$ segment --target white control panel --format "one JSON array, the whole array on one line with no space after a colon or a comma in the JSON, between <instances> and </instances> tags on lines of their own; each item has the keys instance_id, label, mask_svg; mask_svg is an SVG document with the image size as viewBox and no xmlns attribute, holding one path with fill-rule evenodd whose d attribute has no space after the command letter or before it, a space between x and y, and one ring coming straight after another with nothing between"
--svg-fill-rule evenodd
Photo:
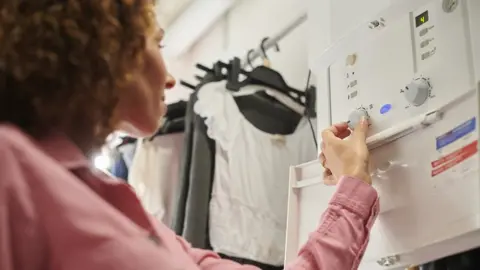
<instances>
[{"instance_id":1,"label":"white control panel","mask_svg":"<svg viewBox=\"0 0 480 270\"><path fill-rule=\"evenodd\" d=\"M325 128L332 123L347 121L352 129L363 116L370 117L371 127L367 140L371 155L373 185L380 195L380 214L372 230L369 244L359 270L403 269L480 246L480 158L478 148L480 110L479 106L480 68L480 0L397 0L383 1L380 5L388 6L373 16L371 11L379 7L358 6L378 2L374 0L319 0L331 9L329 31L319 27L328 38L322 37L317 40L328 40L332 44L320 48L311 65L318 78L318 129ZM327 207L335 188L322 185L322 169L316 160L293 168L291 173L287 235L287 263L293 259L311 231L316 228L320 215ZM342 10L337 2L350 9L346 13L361 12L354 16L342 16Z\"/></svg>"},{"instance_id":2,"label":"white control panel","mask_svg":"<svg viewBox=\"0 0 480 270\"><path fill-rule=\"evenodd\" d=\"M382 131L410 118L427 112L431 109L468 91L474 84L471 49L468 29L462 18L468 17L465 7L459 5L454 12L445 12L440 0L432 2L408 14L393 22L384 22L381 36L373 43L350 52L339 59L330 66L330 86L332 121L337 122L345 121L356 114L351 112L358 110L367 111L372 123L372 135Z\"/></svg>"}]
</instances>

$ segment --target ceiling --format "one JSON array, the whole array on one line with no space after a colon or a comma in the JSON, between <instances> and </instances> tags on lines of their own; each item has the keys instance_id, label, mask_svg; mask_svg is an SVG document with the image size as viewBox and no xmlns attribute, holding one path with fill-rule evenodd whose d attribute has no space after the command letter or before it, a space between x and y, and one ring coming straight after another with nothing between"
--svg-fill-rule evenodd
<instances>
[{"instance_id":1,"label":"ceiling","mask_svg":"<svg viewBox=\"0 0 480 270\"><path fill-rule=\"evenodd\" d=\"M171 24L188 6L193 0L158 0L157 3L157 8L156 8L158 20L162 28L167 29Z\"/></svg>"}]
</instances>

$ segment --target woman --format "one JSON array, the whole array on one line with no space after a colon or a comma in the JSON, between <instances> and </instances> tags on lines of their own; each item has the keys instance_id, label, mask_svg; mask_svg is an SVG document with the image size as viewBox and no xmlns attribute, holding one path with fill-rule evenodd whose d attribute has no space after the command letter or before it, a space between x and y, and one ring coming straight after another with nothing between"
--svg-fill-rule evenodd
<instances>
[{"instance_id":1,"label":"woman","mask_svg":"<svg viewBox=\"0 0 480 270\"><path fill-rule=\"evenodd\" d=\"M256 269L220 259L214 252L195 249L163 225L157 223L145 212L129 187L92 168L88 158L91 150L99 147L110 132L121 129L137 136L147 136L158 130L158 121L165 112L164 91L174 86L175 81L166 71L159 46L163 33L156 26L150 0L2 0L0 7L0 270L77 269L101 270L160 269ZM326 169L325 178L328 184L338 184L337 191L322 219L320 225L300 252L297 260L287 269L318 269L327 270L356 268L367 243L369 231L378 211L377 194L371 186L367 168L368 156L365 140L368 124L364 120L347 141L342 139L350 135L346 124L338 124L324 131L321 161Z\"/></svg>"}]
</instances>

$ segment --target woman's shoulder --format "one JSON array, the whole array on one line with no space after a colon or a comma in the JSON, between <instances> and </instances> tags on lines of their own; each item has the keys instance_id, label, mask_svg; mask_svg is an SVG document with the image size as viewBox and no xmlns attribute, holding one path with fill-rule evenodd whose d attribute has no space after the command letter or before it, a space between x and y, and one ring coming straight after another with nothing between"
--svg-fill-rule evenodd
<instances>
[{"instance_id":1,"label":"woman's shoulder","mask_svg":"<svg viewBox=\"0 0 480 270\"><path fill-rule=\"evenodd\" d=\"M0 178L4 188L10 181L10 185L17 186L22 185L19 183L29 179L45 172L51 171L60 165L60 164L53 159L49 155L34 138L29 135L16 126L9 124L0 123Z\"/></svg>"},{"instance_id":2,"label":"woman's shoulder","mask_svg":"<svg viewBox=\"0 0 480 270\"><path fill-rule=\"evenodd\" d=\"M11 158L17 156L23 152L28 152L30 148L32 150L36 148L29 138L29 136L20 129L13 125L9 124L0 123L0 163L5 163L7 158Z\"/></svg>"},{"instance_id":3,"label":"woman's shoulder","mask_svg":"<svg viewBox=\"0 0 480 270\"><path fill-rule=\"evenodd\" d=\"M35 203L33 199L33 180L37 180L35 176L35 172L47 171L50 169L41 164L45 158L40 155L41 152L35 149L34 143L30 140L28 135L13 125L0 123L0 207L12 207L14 212L18 216L27 216L35 212ZM39 163L32 162L39 159Z\"/></svg>"},{"instance_id":4,"label":"woman's shoulder","mask_svg":"<svg viewBox=\"0 0 480 270\"><path fill-rule=\"evenodd\" d=\"M6 123L0 123L0 162L7 158L15 157L20 159L24 165L31 165L47 167L48 166L59 166L68 169L72 169L80 167L88 167L89 163L82 151L63 133L55 130L48 132L40 138L32 137L16 126Z\"/></svg>"}]
</instances>

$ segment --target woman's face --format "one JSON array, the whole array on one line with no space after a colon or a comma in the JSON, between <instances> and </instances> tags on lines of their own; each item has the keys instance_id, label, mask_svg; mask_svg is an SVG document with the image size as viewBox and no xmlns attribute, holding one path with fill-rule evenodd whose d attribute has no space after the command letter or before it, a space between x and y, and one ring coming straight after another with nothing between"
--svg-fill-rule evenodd
<instances>
[{"instance_id":1,"label":"woman's face","mask_svg":"<svg viewBox=\"0 0 480 270\"><path fill-rule=\"evenodd\" d=\"M163 36L163 30L159 30L154 36L148 38L144 65L138 74L132 74L132 82L120 98L116 113L120 121L120 125L118 129L137 137L144 137L149 136L156 132L159 127L161 118L165 115L167 108L165 102L165 90L173 88L176 82L174 78L167 71L159 45Z\"/></svg>"}]
</instances>

